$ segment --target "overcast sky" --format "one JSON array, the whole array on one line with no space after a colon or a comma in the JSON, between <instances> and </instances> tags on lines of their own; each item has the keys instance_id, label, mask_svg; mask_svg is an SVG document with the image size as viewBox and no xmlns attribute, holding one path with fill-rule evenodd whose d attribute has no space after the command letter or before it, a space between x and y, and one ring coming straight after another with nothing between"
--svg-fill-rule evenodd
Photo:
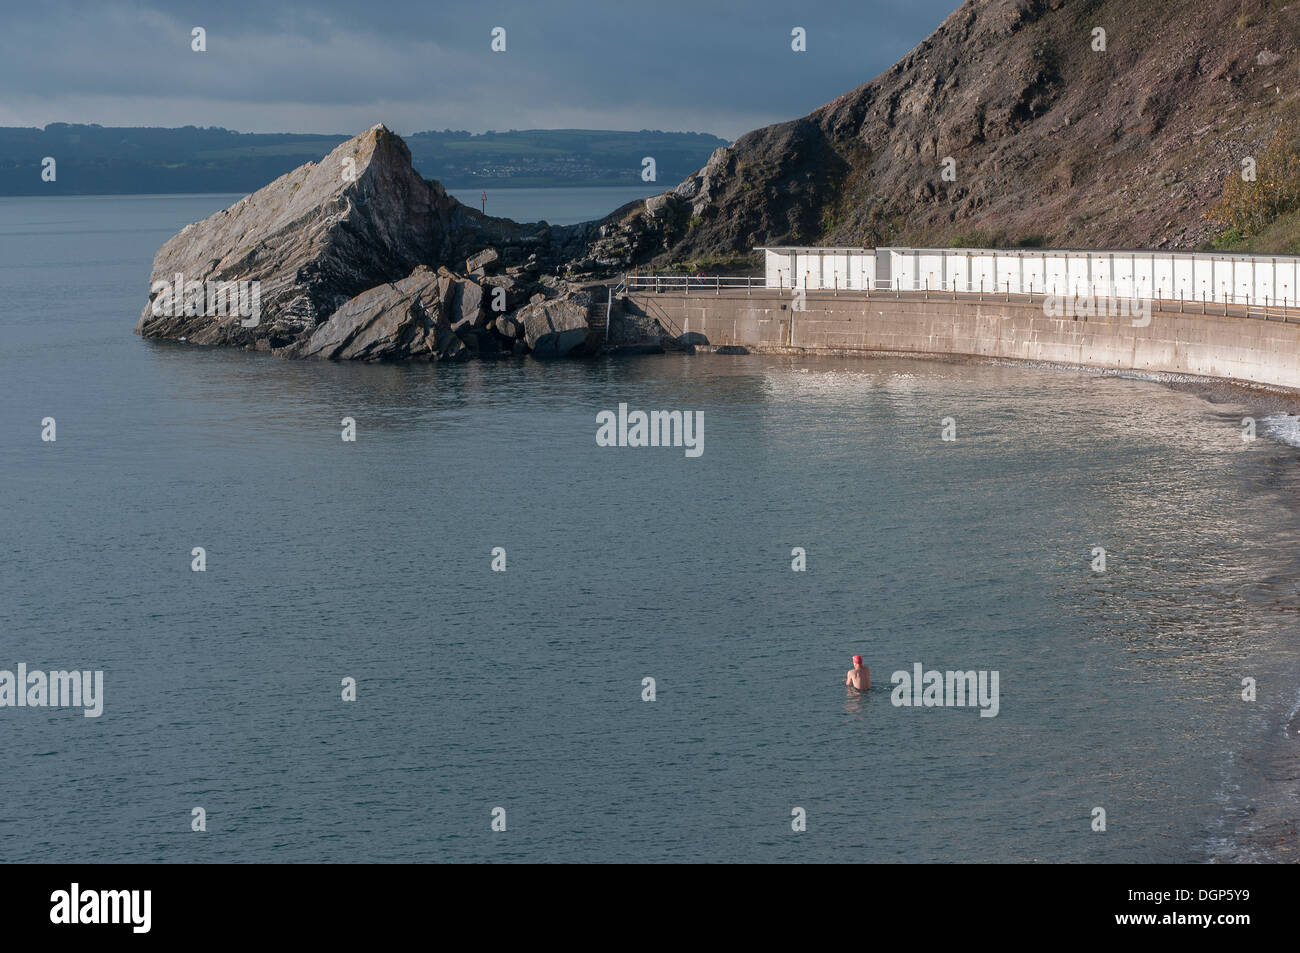
<instances>
[{"instance_id":1,"label":"overcast sky","mask_svg":"<svg viewBox=\"0 0 1300 953\"><path fill-rule=\"evenodd\" d=\"M163 0L26 3L0 0L0 125L42 126L54 121L108 125L221 126L242 131L354 133L382 121L399 133L448 128L472 131L569 127L701 131L731 139L752 128L800 115L879 74L924 38L958 5L958 0L838 0L793 3L762 0L588 0L511 2L443 0L319 0L223 0L209 3ZM807 53L791 52L791 30L798 25L807 30ZM192 28L206 29L207 52L191 51ZM491 30L506 29L506 52L491 52Z\"/></svg>"}]
</instances>

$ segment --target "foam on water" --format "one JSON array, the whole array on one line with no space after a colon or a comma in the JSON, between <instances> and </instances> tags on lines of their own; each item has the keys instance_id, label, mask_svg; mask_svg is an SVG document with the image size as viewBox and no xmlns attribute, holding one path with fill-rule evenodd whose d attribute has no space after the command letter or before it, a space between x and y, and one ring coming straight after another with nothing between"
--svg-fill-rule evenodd
<instances>
[{"instance_id":1,"label":"foam on water","mask_svg":"<svg viewBox=\"0 0 1300 953\"><path fill-rule=\"evenodd\" d=\"M1276 414L1264 418L1261 422L1266 435L1273 439L1292 447L1300 448L1300 417L1287 414Z\"/></svg>"}]
</instances>

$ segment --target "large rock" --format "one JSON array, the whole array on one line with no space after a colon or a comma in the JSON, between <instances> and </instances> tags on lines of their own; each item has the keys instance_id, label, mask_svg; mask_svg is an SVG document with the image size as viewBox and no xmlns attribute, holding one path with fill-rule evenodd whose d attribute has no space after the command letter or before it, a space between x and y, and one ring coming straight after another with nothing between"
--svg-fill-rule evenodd
<instances>
[{"instance_id":1,"label":"large rock","mask_svg":"<svg viewBox=\"0 0 1300 953\"><path fill-rule=\"evenodd\" d=\"M308 163L209 218L186 227L158 251L151 276L149 300L135 330L144 337L187 338L191 343L252 347L286 356L365 360L458 358L466 352L487 355L530 348L523 319L497 320L521 308L535 290L547 299L565 296L569 287L559 278L535 276L578 253L591 227L515 223L465 207L414 171L407 146L381 125L334 149L318 163ZM534 339L544 355L557 356L578 349L584 336L582 315L566 306L534 314ZM449 271L446 264L463 261L482 278L481 282ZM509 263L515 273L488 277L483 271Z\"/></svg>"},{"instance_id":2,"label":"large rock","mask_svg":"<svg viewBox=\"0 0 1300 953\"><path fill-rule=\"evenodd\" d=\"M652 219L669 219L675 213L679 203L676 196L670 192L645 199L645 214Z\"/></svg>"},{"instance_id":3,"label":"large rock","mask_svg":"<svg viewBox=\"0 0 1300 953\"><path fill-rule=\"evenodd\" d=\"M517 312L516 317L523 329L523 338L535 358L557 358L584 351L590 333L587 321L587 304L578 293L529 305Z\"/></svg>"},{"instance_id":4,"label":"large rock","mask_svg":"<svg viewBox=\"0 0 1300 953\"><path fill-rule=\"evenodd\" d=\"M426 182L413 170L406 144L380 124L334 149L325 158L292 171L230 207L182 230L160 249L153 265L150 300L136 328L145 337L185 337L196 343L282 346L307 334L350 299L375 286L404 278L419 264L435 264L453 253L459 230L476 228L485 218L457 203L436 183ZM173 283L178 273L186 281L258 281L260 288L260 313L255 321L204 313L206 301L187 316L183 308L163 306L156 316L154 304L168 290L157 283Z\"/></svg>"},{"instance_id":5,"label":"large rock","mask_svg":"<svg viewBox=\"0 0 1300 953\"><path fill-rule=\"evenodd\" d=\"M459 333L464 330L483 327L487 323L484 309L483 290L477 283L467 280L456 281L456 288L450 304L448 318L453 329Z\"/></svg>"},{"instance_id":6,"label":"large rock","mask_svg":"<svg viewBox=\"0 0 1300 953\"><path fill-rule=\"evenodd\" d=\"M492 312L491 316L515 310L527 303L531 284L514 275L503 275L484 278L481 283L484 291L484 308ZM497 289L504 293L504 311L495 307L496 302L502 301L502 296Z\"/></svg>"},{"instance_id":7,"label":"large rock","mask_svg":"<svg viewBox=\"0 0 1300 953\"><path fill-rule=\"evenodd\" d=\"M512 342L521 335L523 330L522 326L515 316L511 315L503 315L495 319L493 324L493 328L499 336Z\"/></svg>"},{"instance_id":8,"label":"large rock","mask_svg":"<svg viewBox=\"0 0 1300 953\"><path fill-rule=\"evenodd\" d=\"M486 273L488 269L499 261L500 256L497 250L493 248L487 248L468 258L466 262L466 270L471 273L478 272Z\"/></svg>"},{"instance_id":9,"label":"large rock","mask_svg":"<svg viewBox=\"0 0 1300 953\"><path fill-rule=\"evenodd\" d=\"M469 356L465 344L456 336L441 308L438 274L420 265L405 279L373 288L347 301L325 322L319 326L293 356L312 357L337 360L374 360L397 359L452 360Z\"/></svg>"}]
</instances>

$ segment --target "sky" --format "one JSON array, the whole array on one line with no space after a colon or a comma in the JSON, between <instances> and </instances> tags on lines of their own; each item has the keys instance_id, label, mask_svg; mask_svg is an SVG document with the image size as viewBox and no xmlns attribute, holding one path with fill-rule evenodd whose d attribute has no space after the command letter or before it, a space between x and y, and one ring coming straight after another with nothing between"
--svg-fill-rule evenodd
<instances>
[{"instance_id":1,"label":"sky","mask_svg":"<svg viewBox=\"0 0 1300 953\"><path fill-rule=\"evenodd\" d=\"M537 128L651 129L706 132L732 139L753 128L799 116L879 75L929 34L959 4L959 0L834 0L793 3L764 0L532 0L528 2L417 0L222 0L203 3L184 0L97 0L33 3L0 0L0 126L43 126L50 122L156 126L220 126L244 132L357 133L381 121L401 135L429 129L498 130ZM791 50L793 28L806 30L806 53ZM192 29L206 31L206 52L192 51ZM505 28L505 51L491 50L493 29Z\"/></svg>"}]
</instances>

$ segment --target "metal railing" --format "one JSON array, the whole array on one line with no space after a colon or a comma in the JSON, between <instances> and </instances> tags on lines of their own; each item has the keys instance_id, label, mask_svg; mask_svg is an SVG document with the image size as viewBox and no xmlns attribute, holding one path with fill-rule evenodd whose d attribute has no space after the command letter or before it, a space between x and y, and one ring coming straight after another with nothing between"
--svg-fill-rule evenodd
<instances>
[{"instance_id":1,"label":"metal railing","mask_svg":"<svg viewBox=\"0 0 1300 953\"><path fill-rule=\"evenodd\" d=\"M609 288L606 311L605 334L606 343L608 343L612 313L612 308L615 295L623 293L627 290L627 283L626 278L616 285Z\"/></svg>"},{"instance_id":2,"label":"metal railing","mask_svg":"<svg viewBox=\"0 0 1300 953\"><path fill-rule=\"evenodd\" d=\"M653 291L657 293L671 293L675 292L687 294L712 291L718 295L722 290L753 289L766 289L766 282L763 277L743 276L696 276L657 275L653 276L627 276L624 280L627 290Z\"/></svg>"},{"instance_id":3,"label":"metal railing","mask_svg":"<svg viewBox=\"0 0 1300 953\"><path fill-rule=\"evenodd\" d=\"M966 286L964 282L953 281L931 286L927 280L879 279L865 282L869 287L840 287L835 279L830 287L792 288L782 280L770 287L764 277L740 276L655 276L627 276L619 287L626 290L685 295L743 291L772 290L782 297L800 291L809 296L874 295L928 299L932 297L1029 302L1053 299L1069 304L1071 312L1080 313L1080 302L1088 302L1099 316L1123 310L1123 305L1138 305L1149 300L1152 311L1209 314L1300 323L1300 302L1287 296L1280 299L1266 295L1261 299L1248 294L1236 295L1225 293L1222 301L1203 293L1198 298L1181 292L1177 297L1165 297L1165 288L1156 289L1156 295L1140 294L1135 298L1128 293L1082 295L1077 287L1072 291L1054 284L1030 285L1029 290L1012 290L1010 282Z\"/></svg>"}]
</instances>

